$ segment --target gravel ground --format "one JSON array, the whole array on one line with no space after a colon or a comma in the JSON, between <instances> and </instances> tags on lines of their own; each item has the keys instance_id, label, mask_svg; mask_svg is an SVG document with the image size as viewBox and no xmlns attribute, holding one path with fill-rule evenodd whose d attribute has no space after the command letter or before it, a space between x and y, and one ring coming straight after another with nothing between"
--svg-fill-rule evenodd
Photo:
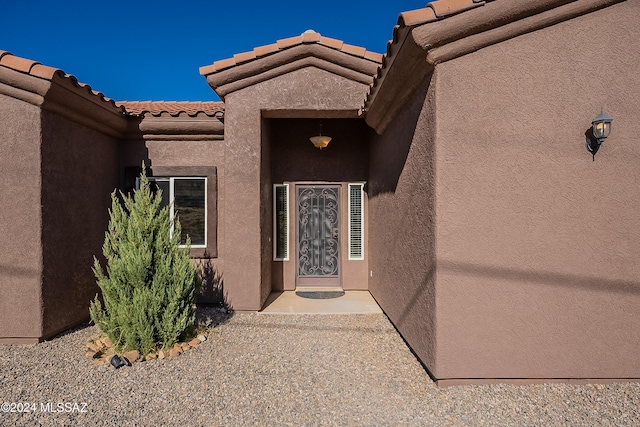
<instances>
[{"instance_id":1,"label":"gravel ground","mask_svg":"<svg viewBox=\"0 0 640 427\"><path fill-rule=\"evenodd\" d=\"M0 413L0 425L22 426L45 425L140 426L343 425L350 426L421 425L640 425L640 384L591 385L467 386L438 389L383 315L290 315L236 314L212 330L208 341L177 358L138 363L118 370L105 366L93 366L84 356L84 345L96 331L95 326L78 329L44 343L26 346L0 346L0 402L28 402L37 404L34 413ZM67 407L74 412L50 412L41 410L49 402L55 410L58 402L79 405Z\"/></svg>"}]
</instances>

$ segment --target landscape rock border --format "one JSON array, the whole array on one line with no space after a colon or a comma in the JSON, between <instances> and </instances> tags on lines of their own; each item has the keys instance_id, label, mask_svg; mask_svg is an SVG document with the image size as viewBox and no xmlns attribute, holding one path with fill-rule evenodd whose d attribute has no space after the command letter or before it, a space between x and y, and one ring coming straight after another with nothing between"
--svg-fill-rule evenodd
<instances>
[{"instance_id":1,"label":"landscape rock border","mask_svg":"<svg viewBox=\"0 0 640 427\"><path fill-rule=\"evenodd\" d=\"M131 364L138 362L145 362L157 359L174 358L196 347L206 340L208 333L202 333L188 342L178 342L170 349L162 349L155 351L143 356L136 350L127 351L121 354L116 353L112 341L107 337L102 337L89 340L86 346L85 356L92 360L92 364L100 366L109 364L116 369L125 366L131 366Z\"/></svg>"}]
</instances>

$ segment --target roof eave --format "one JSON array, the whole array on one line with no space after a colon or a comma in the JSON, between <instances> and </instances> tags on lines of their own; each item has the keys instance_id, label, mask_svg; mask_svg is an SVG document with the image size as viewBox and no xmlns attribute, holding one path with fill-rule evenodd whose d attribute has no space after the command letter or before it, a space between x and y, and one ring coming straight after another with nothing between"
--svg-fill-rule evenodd
<instances>
[{"instance_id":1,"label":"roof eave","mask_svg":"<svg viewBox=\"0 0 640 427\"><path fill-rule=\"evenodd\" d=\"M397 48L389 47L389 55L377 77L365 103L367 114L366 121L377 133L381 134L417 88L430 74L437 64L471 53L488 46L577 17L626 0L529 0L525 1L492 1L472 10L432 22L403 27L401 21L398 33L405 32L404 37L393 38Z\"/></svg>"},{"instance_id":2,"label":"roof eave","mask_svg":"<svg viewBox=\"0 0 640 427\"><path fill-rule=\"evenodd\" d=\"M315 67L363 84L370 85L379 66L382 56L374 53L368 52L363 48L356 48L325 37L319 38L324 43L310 42L300 43L300 36L280 41L276 44L258 48L251 52L240 54L228 60L217 61L211 66L201 67L200 71L206 78L208 83L222 100L230 93L305 67ZM316 33L309 34L305 33L302 37L308 37L314 35L320 36ZM270 50L266 49L270 46L274 46Z\"/></svg>"},{"instance_id":3,"label":"roof eave","mask_svg":"<svg viewBox=\"0 0 640 427\"><path fill-rule=\"evenodd\" d=\"M373 84L364 106L366 113L365 122L378 133L381 134L413 94L418 86L430 75L433 70L426 61L426 52L414 42L409 27L397 30L402 33L396 45L389 48L390 53Z\"/></svg>"},{"instance_id":4,"label":"roof eave","mask_svg":"<svg viewBox=\"0 0 640 427\"><path fill-rule=\"evenodd\" d=\"M100 93L94 91L87 85L79 84L75 78L68 75L64 77L58 75L51 80L51 87L45 97L41 108L54 112L106 134L115 137L121 137L127 129L126 118L124 109L116 106L115 102L106 98Z\"/></svg>"},{"instance_id":5,"label":"roof eave","mask_svg":"<svg viewBox=\"0 0 640 427\"><path fill-rule=\"evenodd\" d=\"M95 91L89 86L78 82L74 76L66 74L57 68L49 67L28 59L15 56L5 51L0 51L0 93L56 113L69 119L111 136L118 137L126 131L126 121L123 108L116 106L113 100L106 98L102 93Z\"/></svg>"},{"instance_id":6,"label":"roof eave","mask_svg":"<svg viewBox=\"0 0 640 427\"><path fill-rule=\"evenodd\" d=\"M196 117L181 117L169 116L161 117L151 116L142 118L138 123L138 128L144 140L173 140L171 141L188 140L204 141L213 140L222 140L224 136L224 123L217 118L213 117L198 118Z\"/></svg>"}]
</instances>

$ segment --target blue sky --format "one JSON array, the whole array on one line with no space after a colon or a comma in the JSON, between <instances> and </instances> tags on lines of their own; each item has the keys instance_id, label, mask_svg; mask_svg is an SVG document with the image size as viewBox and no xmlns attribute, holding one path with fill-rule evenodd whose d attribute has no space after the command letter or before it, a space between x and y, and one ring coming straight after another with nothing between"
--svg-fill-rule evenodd
<instances>
[{"instance_id":1,"label":"blue sky","mask_svg":"<svg viewBox=\"0 0 640 427\"><path fill-rule=\"evenodd\" d=\"M190 0L168 2L164 0L144 1L69 0L65 1L42 0L0 0L0 49L61 69L116 100L218 100L198 71L199 67L280 39L298 35L308 29L383 54L400 12L425 7L426 0L396 0L392 1L370 0L278 1L274 2Z\"/></svg>"}]
</instances>

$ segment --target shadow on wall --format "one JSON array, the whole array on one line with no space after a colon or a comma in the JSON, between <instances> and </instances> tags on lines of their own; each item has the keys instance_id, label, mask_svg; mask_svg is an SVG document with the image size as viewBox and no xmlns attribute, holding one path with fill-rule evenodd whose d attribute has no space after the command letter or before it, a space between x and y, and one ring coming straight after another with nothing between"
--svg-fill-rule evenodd
<instances>
[{"instance_id":1,"label":"shadow on wall","mask_svg":"<svg viewBox=\"0 0 640 427\"><path fill-rule=\"evenodd\" d=\"M45 338L88 319L88 306L99 290L92 268L94 255L103 263L102 248L109 222L110 194L118 187L119 139L82 125L45 109L40 116L41 139L40 150L40 170L41 182L40 195L41 235L40 239L42 271L40 280L42 313L41 337Z\"/></svg>"},{"instance_id":2,"label":"shadow on wall","mask_svg":"<svg viewBox=\"0 0 640 427\"><path fill-rule=\"evenodd\" d=\"M196 313L198 324L208 327L216 327L227 322L233 315L233 309L228 300L227 295L224 291L224 283L222 275L214 266L212 261L209 257L201 266L202 287L200 293L197 297L198 306Z\"/></svg>"},{"instance_id":3,"label":"shadow on wall","mask_svg":"<svg viewBox=\"0 0 640 427\"><path fill-rule=\"evenodd\" d=\"M420 307L419 303L423 302L425 298L431 299L435 299L434 290L435 274L436 270L435 263L430 263L429 267L423 274L419 283L414 292L408 300L407 304L404 306L400 316L397 321L397 326L403 326L408 317L412 314L417 314L413 311L419 311Z\"/></svg>"},{"instance_id":4,"label":"shadow on wall","mask_svg":"<svg viewBox=\"0 0 640 427\"><path fill-rule=\"evenodd\" d=\"M224 290L224 284L223 275L214 266L211 258L206 258L201 265L201 270L202 286L199 294L197 298L197 303L222 307L230 311L234 310L229 302L227 294Z\"/></svg>"},{"instance_id":5,"label":"shadow on wall","mask_svg":"<svg viewBox=\"0 0 640 427\"><path fill-rule=\"evenodd\" d=\"M540 284L572 288L579 288L608 293L620 293L629 295L640 294L640 282L635 281L615 280L610 279L540 271L493 267L446 260L440 260L438 264L438 271L441 271L473 277L504 280L515 283L519 282Z\"/></svg>"},{"instance_id":6,"label":"shadow on wall","mask_svg":"<svg viewBox=\"0 0 640 427\"><path fill-rule=\"evenodd\" d=\"M136 130L130 133L127 140L120 142L119 149L119 158L120 162L119 173L119 186L121 191L125 194L132 194L136 186L136 180L140 177L142 170L142 165L144 162L148 175L152 170L152 163L150 157L148 148L144 139L143 133L139 130L141 119L137 118L135 122L131 121L131 127Z\"/></svg>"},{"instance_id":7,"label":"shadow on wall","mask_svg":"<svg viewBox=\"0 0 640 427\"><path fill-rule=\"evenodd\" d=\"M399 126L390 125L382 136L373 136L374 145L370 148L370 164L369 181L365 190L370 197L374 197L383 193L395 193L399 179L405 166L417 127L420 116L423 110L431 79L431 75L420 87L419 91L407 106L406 114L401 114L395 119L404 122Z\"/></svg>"},{"instance_id":8,"label":"shadow on wall","mask_svg":"<svg viewBox=\"0 0 640 427\"><path fill-rule=\"evenodd\" d=\"M41 273L38 269L34 269L18 267L10 265L4 265L0 264L0 275L7 277L31 277L37 276Z\"/></svg>"},{"instance_id":9,"label":"shadow on wall","mask_svg":"<svg viewBox=\"0 0 640 427\"><path fill-rule=\"evenodd\" d=\"M592 154L592 161L595 161L595 156L600 147L600 145L594 135L592 127L589 127L584 133L586 141L585 147L587 151Z\"/></svg>"},{"instance_id":10,"label":"shadow on wall","mask_svg":"<svg viewBox=\"0 0 640 427\"><path fill-rule=\"evenodd\" d=\"M289 181L325 181L329 182L354 181L365 181L368 176L369 141L374 133L362 119L309 119L305 118L291 119L278 119L266 120L269 127L268 134L271 150L271 178L274 183ZM321 131L325 135L331 135L332 140L328 147L321 150L313 146L308 137L316 135Z\"/></svg>"}]
</instances>

